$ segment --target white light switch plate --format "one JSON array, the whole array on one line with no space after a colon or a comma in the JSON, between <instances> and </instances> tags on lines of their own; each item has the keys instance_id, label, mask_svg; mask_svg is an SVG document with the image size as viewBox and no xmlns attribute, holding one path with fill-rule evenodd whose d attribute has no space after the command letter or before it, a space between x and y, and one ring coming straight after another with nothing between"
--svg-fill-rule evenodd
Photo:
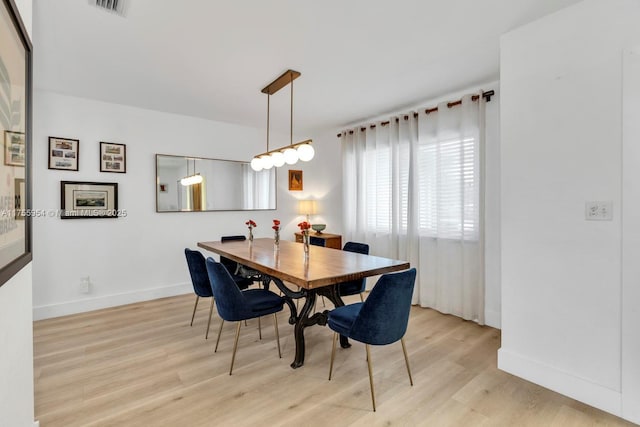
<instances>
[{"instance_id":1,"label":"white light switch plate","mask_svg":"<svg viewBox=\"0 0 640 427\"><path fill-rule=\"evenodd\" d=\"M585 220L604 221L612 221L612 201L589 201L585 203Z\"/></svg>"}]
</instances>

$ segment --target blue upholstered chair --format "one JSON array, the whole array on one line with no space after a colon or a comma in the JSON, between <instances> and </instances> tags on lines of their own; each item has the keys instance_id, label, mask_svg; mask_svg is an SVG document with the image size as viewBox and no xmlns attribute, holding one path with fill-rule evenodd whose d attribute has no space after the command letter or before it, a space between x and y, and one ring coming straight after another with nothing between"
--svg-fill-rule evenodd
<instances>
[{"instance_id":1,"label":"blue upholstered chair","mask_svg":"<svg viewBox=\"0 0 640 427\"><path fill-rule=\"evenodd\" d=\"M225 266L240 289L245 289L252 285L255 282L262 282L263 276L257 271L248 268L226 257L220 256L220 263ZM221 243L236 241L246 241L246 236L242 235L234 235L230 236L221 236ZM261 321L259 317L258 320L259 338L262 339L261 330Z\"/></svg>"},{"instance_id":2,"label":"blue upholstered chair","mask_svg":"<svg viewBox=\"0 0 640 427\"><path fill-rule=\"evenodd\" d=\"M199 300L201 297L205 298L212 297L209 313L209 316L205 338L207 339L210 326L211 317L214 304L213 295L206 268L205 259L201 252L186 248L184 250L187 262L196 299L191 320L190 326L192 326Z\"/></svg>"},{"instance_id":3,"label":"blue upholstered chair","mask_svg":"<svg viewBox=\"0 0 640 427\"><path fill-rule=\"evenodd\" d=\"M372 362L369 345L385 345L401 341L410 384L413 385L407 353L403 337L406 333L410 311L411 301L416 275L416 269L412 268L399 273L382 275L365 301L336 308L328 313L328 325L334 332L329 375L329 381L331 378L337 339L339 334L360 342L365 343L369 375L372 402L374 412L376 408L372 371Z\"/></svg>"},{"instance_id":4,"label":"blue upholstered chair","mask_svg":"<svg viewBox=\"0 0 640 427\"><path fill-rule=\"evenodd\" d=\"M282 310L285 300L276 294L266 289L249 289L242 291L235 285L233 279L226 268L212 258L207 258L206 267L219 316L225 321L237 321L237 327L229 375L232 373L242 320L250 319L266 315L273 314L276 339L279 356L281 358L278 327L276 313ZM221 325L216 344L216 351L219 342L222 325Z\"/></svg>"},{"instance_id":5,"label":"blue upholstered chair","mask_svg":"<svg viewBox=\"0 0 640 427\"><path fill-rule=\"evenodd\" d=\"M261 281L262 277L259 273L253 270L246 269L237 262L225 257L220 256L220 261L227 269L236 283L237 283L240 289L245 289L256 281ZM233 241L245 241L247 236L241 235L234 235L232 236L221 236L221 242L223 243Z\"/></svg>"},{"instance_id":6,"label":"blue upholstered chair","mask_svg":"<svg viewBox=\"0 0 640 427\"><path fill-rule=\"evenodd\" d=\"M363 295L366 285L366 278L349 281L338 284L338 292L340 296L346 296L359 294L361 301L364 301ZM343 250L368 255L369 253L369 246L368 244L353 242L348 242L344 245Z\"/></svg>"}]
</instances>

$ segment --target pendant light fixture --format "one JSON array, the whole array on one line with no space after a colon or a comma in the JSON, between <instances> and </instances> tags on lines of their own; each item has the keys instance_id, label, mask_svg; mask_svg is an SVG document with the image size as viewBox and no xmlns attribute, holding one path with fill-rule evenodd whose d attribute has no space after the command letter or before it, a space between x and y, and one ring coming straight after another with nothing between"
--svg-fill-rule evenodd
<instances>
[{"instance_id":1,"label":"pendant light fixture","mask_svg":"<svg viewBox=\"0 0 640 427\"><path fill-rule=\"evenodd\" d=\"M309 161L313 159L315 153L311 139L293 144L293 81L302 74L293 70L288 70L261 90L267 95L267 152L254 156L251 162L251 168L255 171L259 171L263 169L270 169L273 167L280 167L286 164L291 165L295 164L298 160L305 161ZM290 145L273 150L269 150L270 114L270 96L289 84L291 85L290 96Z\"/></svg>"},{"instance_id":2,"label":"pendant light fixture","mask_svg":"<svg viewBox=\"0 0 640 427\"><path fill-rule=\"evenodd\" d=\"M193 159L194 172L193 175L189 175L189 160L187 157L187 176L186 176L180 180L181 185L184 186L189 186L202 183L203 179L203 178L200 174L195 171L196 167L195 163L197 159Z\"/></svg>"}]
</instances>

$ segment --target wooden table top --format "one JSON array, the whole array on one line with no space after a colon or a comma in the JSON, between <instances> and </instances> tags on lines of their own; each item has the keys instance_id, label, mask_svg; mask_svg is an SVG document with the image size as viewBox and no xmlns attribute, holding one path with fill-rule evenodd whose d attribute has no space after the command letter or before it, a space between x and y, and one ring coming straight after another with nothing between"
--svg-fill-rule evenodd
<instances>
[{"instance_id":1,"label":"wooden table top","mask_svg":"<svg viewBox=\"0 0 640 427\"><path fill-rule=\"evenodd\" d=\"M287 241L281 241L279 251L274 250L273 238L259 238L250 243L246 241L231 241L223 243L218 241L206 242L198 242L198 247L226 257L249 267L307 289L312 289L333 284L380 274L407 269L411 266L408 262L311 245L309 258L305 261L303 244Z\"/></svg>"}]
</instances>

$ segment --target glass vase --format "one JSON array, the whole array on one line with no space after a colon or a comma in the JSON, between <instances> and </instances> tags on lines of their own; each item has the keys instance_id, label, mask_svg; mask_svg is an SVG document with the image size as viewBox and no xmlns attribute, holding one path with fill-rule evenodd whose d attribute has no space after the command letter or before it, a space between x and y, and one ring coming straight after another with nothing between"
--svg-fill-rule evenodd
<instances>
[{"instance_id":1,"label":"glass vase","mask_svg":"<svg viewBox=\"0 0 640 427\"><path fill-rule=\"evenodd\" d=\"M252 228L249 228L249 234L248 239L250 243L252 243L254 239L253 232L252 233Z\"/></svg>"},{"instance_id":2,"label":"glass vase","mask_svg":"<svg viewBox=\"0 0 640 427\"><path fill-rule=\"evenodd\" d=\"M302 232L303 240L304 253L304 257L307 258L309 257L309 234L308 230Z\"/></svg>"},{"instance_id":3,"label":"glass vase","mask_svg":"<svg viewBox=\"0 0 640 427\"><path fill-rule=\"evenodd\" d=\"M280 235L279 230L275 230L274 241L274 250L279 250L280 240Z\"/></svg>"}]
</instances>

